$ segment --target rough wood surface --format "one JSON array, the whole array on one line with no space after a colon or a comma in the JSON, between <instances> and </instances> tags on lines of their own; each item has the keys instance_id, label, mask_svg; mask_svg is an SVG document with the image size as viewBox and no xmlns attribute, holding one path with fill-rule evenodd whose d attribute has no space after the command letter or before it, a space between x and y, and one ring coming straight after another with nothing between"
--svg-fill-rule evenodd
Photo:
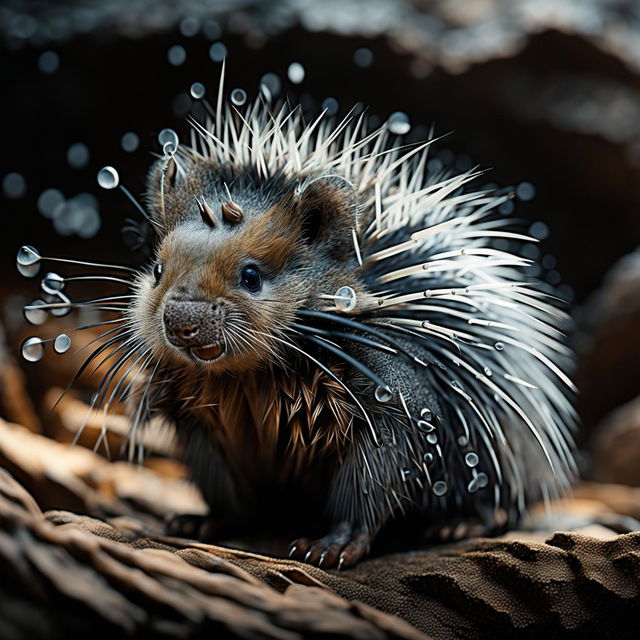
<instances>
[{"instance_id":1,"label":"rough wood surface","mask_svg":"<svg viewBox=\"0 0 640 640\"><path fill-rule=\"evenodd\" d=\"M143 637L201 637L214 632L223 637L260 638L459 638L602 637L631 637L640 600L640 532L620 536L603 527L592 527L585 533L512 532L506 539L479 539L375 557L345 572L328 572L287 559L163 536L161 530L162 504L198 508L200 498L183 482L148 469L110 463L91 451L57 443L15 425L0 422L0 466L12 469L34 496L6 471L0 471L0 638L64 638L96 628ZM600 485L585 485L573 506L574 513L624 513L638 508L638 495L627 495L627 501L613 505ZM101 519L59 510L42 512L38 502L49 506L66 502L74 509L101 515ZM568 505L562 506L555 520L565 523Z\"/></svg>"}]
</instances>

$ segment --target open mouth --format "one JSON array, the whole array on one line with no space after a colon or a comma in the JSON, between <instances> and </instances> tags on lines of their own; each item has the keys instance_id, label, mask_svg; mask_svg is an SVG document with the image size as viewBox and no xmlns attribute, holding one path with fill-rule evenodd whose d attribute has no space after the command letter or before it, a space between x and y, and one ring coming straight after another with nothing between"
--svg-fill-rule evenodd
<instances>
[{"instance_id":1,"label":"open mouth","mask_svg":"<svg viewBox=\"0 0 640 640\"><path fill-rule=\"evenodd\" d=\"M224 351L224 346L220 344L209 344L190 348L189 351L194 359L209 362L214 360L220 357Z\"/></svg>"}]
</instances>

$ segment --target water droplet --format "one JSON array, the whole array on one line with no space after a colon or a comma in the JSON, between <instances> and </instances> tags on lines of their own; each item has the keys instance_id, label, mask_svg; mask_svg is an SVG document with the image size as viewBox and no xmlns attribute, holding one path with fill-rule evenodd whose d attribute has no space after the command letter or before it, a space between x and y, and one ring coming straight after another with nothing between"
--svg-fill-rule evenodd
<instances>
[{"instance_id":1,"label":"water droplet","mask_svg":"<svg viewBox=\"0 0 640 640\"><path fill-rule=\"evenodd\" d=\"M338 111L339 107L339 103L335 98L331 97L327 97L322 104L322 110L325 111L327 116L331 116L335 115Z\"/></svg>"},{"instance_id":2,"label":"water droplet","mask_svg":"<svg viewBox=\"0 0 640 640\"><path fill-rule=\"evenodd\" d=\"M344 312L350 312L357 306L357 295L353 288L347 286L343 286L336 291L335 296L335 305L338 310Z\"/></svg>"},{"instance_id":3,"label":"water droplet","mask_svg":"<svg viewBox=\"0 0 640 640\"><path fill-rule=\"evenodd\" d=\"M198 32L200 28L200 22L198 18L194 16L187 16L182 19L179 26L180 32L183 36L187 37L191 37L195 36Z\"/></svg>"},{"instance_id":4,"label":"water droplet","mask_svg":"<svg viewBox=\"0 0 640 640\"><path fill-rule=\"evenodd\" d=\"M478 483L479 488L483 488L487 486L488 484L488 477L485 473L481 472L477 475L476 479Z\"/></svg>"},{"instance_id":5,"label":"water droplet","mask_svg":"<svg viewBox=\"0 0 640 640\"><path fill-rule=\"evenodd\" d=\"M51 315L58 317L66 316L72 310L71 301L65 294L61 292L56 292L56 298L57 298L56 302L65 303L69 304L58 307L53 307L50 311Z\"/></svg>"},{"instance_id":6,"label":"water droplet","mask_svg":"<svg viewBox=\"0 0 640 640\"><path fill-rule=\"evenodd\" d=\"M52 272L48 272L43 278L41 284L43 290L47 293L54 295L63 289L65 282L63 277L58 274Z\"/></svg>"},{"instance_id":7,"label":"water droplet","mask_svg":"<svg viewBox=\"0 0 640 640\"><path fill-rule=\"evenodd\" d=\"M470 493L475 493L478 489L479 488L478 483L477 476L473 478L472 478L468 484L467 487L467 491Z\"/></svg>"},{"instance_id":8,"label":"water droplet","mask_svg":"<svg viewBox=\"0 0 640 640\"><path fill-rule=\"evenodd\" d=\"M167 58L169 62L172 66L178 66L182 65L185 61L187 56L186 51L181 45L174 45L169 48L167 54Z\"/></svg>"},{"instance_id":9,"label":"water droplet","mask_svg":"<svg viewBox=\"0 0 640 640\"><path fill-rule=\"evenodd\" d=\"M163 154L166 156L172 156L176 151L176 146L173 142L169 141L163 145Z\"/></svg>"},{"instance_id":10,"label":"water droplet","mask_svg":"<svg viewBox=\"0 0 640 640\"><path fill-rule=\"evenodd\" d=\"M263 75L259 82L260 89L267 88L267 97L273 98L277 97L280 93L282 85L280 77L274 73L270 72Z\"/></svg>"},{"instance_id":11,"label":"water droplet","mask_svg":"<svg viewBox=\"0 0 640 640\"><path fill-rule=\"evenodd\" d=\"M126 132L121 139L121 146L124 151L128 153L131 153L137 150L139 146L139 138L137 134L133 132Z\"/></svg>"},{"instance_id":12,"label":"water droplet","mask_svg":"<svg viewBox=\"0 0 640 640\"><path fill-rule=\"evenodd\" d=\"M194 82L190 88L190 94L192 98L198 100L203 98L206 92L205 85L200 82Z\"/></svg>"},{"instance_id":13,"label":"water droplet","mask_svg":"<svg viewBox=\"0 0 640 640\"><path fill-rule=\"evenodd\" d=\"M501 395L496 392L496 393L493 394L494 401L497 403L501 403L502 401Z\"/></svg>"},{"instance_id":14,"label":"water droplet","mask_svg":"<svg viewBox=\"0 0 640 640\"><path fill-rule=\"evenodd\" d=\"M117 187L119 183L119 177L118 173L115 168L110 166L106 166L99 170L97 175L97 179L99 186L103 188L108 190L113 189Z\"/></svg>"},{"instance_id":15,"label":"water droplet","mask_svg":"<svg viewBox=\"0 0 640 640\"><path fill-rule=\"evenodd\" d=\"M373 52L367 48L360 48L355 51L353 58L354 62L357 66L362 68L366 68L370 66L373 62L374 56Z\"/></svg>"},{"instance_id":16,"label":"water droplet","mask_svg":"<svg viewBox=\"0 0 640 640\"><path fill-rule=\"evenodd\" d=\"M375 391L375 397L378 402L385 403L389 401L393 397L390 389L378 386Z\"/></svg>"},{"instance_id":17,"label":"water droplet","mask_svg":"<svg viewBox=\"0 0 640 640\"><path fill-rule=\"evenodd\" d=\"M80 169L86 167L89 161L90 156L89 149L84 143L74 143L67 149L66 158L69 166L76 169Z\"/></svg>"},{"instance_id":18,"label":"water droplet","mask_svg":"<svg viewBox=\"0 0 640 640\"><path fill-rule=\"evenodd\" d=\"M302 83L305 77L305 70L302 64L296 62L292 62L288 68L287 75L290 81L294 84L298 84Z\"/></svg>"},{"instance_id":19,"label":"water droplet","mask_svg":"<svg viewBox=\"0 0 640 640\"><path fill-rule=\"evenodd\" d=\"M468 452L465 456L465 463L470 467L474 467L478 465L479 459L478 455L474 452Z\"/></svg>"},{"instance_id":20,"label":"water droplet","mask_svg":"<svg viewBox=\"0 0 640 640\"><path fill-rule=\"evenodd\" d=\"M426 438L429 443L433 445L437 444L438 438L437 439L437 434L433 433L429 433Z\"/></svg>"},{"instance_id":21,"label":"water droplet","mask_svg":"<svg viewBox=\"0 0 640 640\"><path fill-rule=\"evenodd\" d=\"M428 298L432 296L432 291L430 290L425 290L424 293L424 297L426 297Z\"/></svg>"},{"instance_id":22,"label":"water droplet","mask_svg":"<svg viewBox=\"0 0 640 640\"><path fill-rule=\"evenodd\" d=\"M235 88L231 93L230 98L232 103L236 106L241 106L245 104L247 100L247 95L245 91L241 88Z\"/></svg>"},{"instance_id":23,"label":"water droplet","mask_svg":"<svg viewBox=\"0 0 640 640\"><path fill-rule=\"evenodd\" d=\"M522 182L517 186L516 191L516 195L520 200L524 201L528 201L532 200L535 196L536 192L534 185L529 182Z\"/></svg>"},{"instance_id":24,"label":"water droplet","mask_svg":"<svg viewBox=\"0 0 640 640\"><path fill-rule=\"evenodd\" d=\"M219 25L215 20L208 20L204 22L202 29L205 36L208 40L214 40L221 36L222 30Z\"/></svg>"},{"instance_id":25,"label":"water droplet","mask_svg":"<svg viewBox=\"0 0 640 640\"><path fill-rule=\"evenodd\" d=\"M439 497L445 495L448 489L448 485L445 481L439 480L434 483L432 489L433 494Z\"/></svg>"},{"instance_id":26,"label":"water droplet","mask_svg":"<svg viewBox=\"0 0 640 640\"><path fill-rule=\"evenodd\" d=\"M388 119L388 128L390 132L396 135L405 135L410 131L411 127L408 115L403 112L393 112Z\"/></svg>"},{"instance_id":27,"label":"water droplet","mask_svg":"<svg viewBox=\"0 0 640 640\"><path fill-rule=\"evenodd\" d=\"M46 309L38 308L29 308L25 307L23 311L25 317L28 322L34 325L41 325L47 320L47 313ZM28 307L41 307L46 304L44 300L38 299L32 301Z\"/></svg>"},{"instance_id":28,"label":"water droplet","mask_svg":"<svg viewBox=\"0 0 640 640\"><path fill-rule=\"evenodd\" d=\"M514 204L512 200L508 200L501 203L498 208L499 213L506 216L511 214L514 210Z\"/></svg>"},{"instance_id":29,"label":"water droplet","mask_svg":"<svg viewBox=\"0 0 640 640\"><path fill-rule=\"evenodd\" d=\"M468 445L468 438L464 435L462 435L458 437L457 441L459 446L463 447Z\"/></svg>"},{"instance_id":30,"label":"water droplet","mask_svg":"<svg viewBox=\"0 0 640 640\"><path fill-rule=\"evenodd\" d=\"M33 278L39 273L40 269L40 263L36 263L29 265L23 265L17 262L17 269L20 274L24 277L29 278Z\"/></svg>"},{"instance_id":31,"label":"water droplet","mask_svg":"<svg viewBox=\"0 0 640 640\"><path fill-rule=\"evenodd\" d=\"M176 149L179 144L179 138L177 134L173 129L169 128L164 128L159 132L158 137L158 142L163 148L166 143L170 142L175 145Z\"/></svg>"},{"instance_id":32,"label":"water droplet","mask_svg":"<svg viewBox=\"0 0 640 640\"><path fill-rule=\"evenodd\" d=\"M24 196L26 192L26 182L23 176L16 172L10 172L3 177L2 184L3 190L6 197L12 199L18 199Z\"/></svg>"},{"instance_id":33,"label":"water droplet","mask_svg":"<svg viewBox=\"0 0 640 640\"><path fill-rule=\"evenodd\" d=\"M424 420L429 421L432 419L432 411L428 408L422 408L420 414L421 416Z\"/></svg>"},{"instance_id":34,"label":"water droplet","mask_svg":"<svg viewBox=\"0 0 640 640\"><path fill-rule=\"evenodd\" d=\"M228 51L226 46L221 42L215 42L210 46L209 51L209 56L212 61L217 62L222 62L227 56Z\"/></svg>"},{"instance_id":35,"label":"water droplet","mask_svg":"<svg viewBox=\"0 0 640 640\"><path fill-rule=\"evenodd\" d=\"M549 235L549 227L545 222L541 221L536 221L530 226L529 230L529 234L533 237L539 240L545 240Z\"/></svg>"},{"instance_id":36,"label":"water droplet","mask_svg":"<svg viewBox=\"0 0 640 640\"><path fill-rule=\"evenodd\" d=\"M423 461L428 464L432 462L433 460L433 454L429 452L428 452L423 455Z\"/></svg>"},{"instance_id":37,"label":"water droplet","mask_svg":"<svg viewBox=\"0 0 640 640\"><path fill-rule=\"evenodd\" d=\"M64 353L68 350L71 345L71 339L69 335L65 333L62 333L55 338L54 342L53 347L56 352L60 354Z\"/></svg>"},{"instance_id":38,"label":"water droplet","mask_svg":"<svg viewBox=\"0 0 640 640\"><path fill-rule=\"evenodd\" d=\"M55 209L64 202L64 195L60 190L53 188L46 189L38 196L37 207L42 216L46 218L52 218Z\"/></svg>"},{"instance_id":39,"label":"water droplet","mask_svg":"<svg viewBox=\"0 0 640 640\"><path fill-rule=\"evenodd\" d=\"M19 250L17 256L17 265L27 266L32 265L40 261L41 256L36 248L30 245L23 245Z\"/></svg>"},{"instance_id":40,"label":"water droplet","mask_svg":"<svg viewBox=\"0 0 640 640\"><path fill-rule=\"evenodd\" d=\"M497 351L502 351L504 348L504 344L501 342L499 341L495 343L494 346Z\"/></svg>"},{"instance_id":41,"label":"water droplet","mask_svg":"<svg viewBox=\"0 0 640 640\"><path fill-rule=\"evenodd\" d=\"M484 367L483 371L484 373L487 377L491 377L492 375L492 370L488 367Z\"/></svg>"},{"instance_id":42,"label":"water droplet","mask_svg":"<svg viewBox=\"0 0 640 640\"><path fill-rule=\"evenodd\" d=\"M556 270L553 270L548 273L546 278L547 282L548 282L553 285L556 285L560 283L561 279L560 273Z\"/></svg>"},{"instance_id":43,"label":"water droplet","mask_svg":"<svg viewBox=\"0 0 640 640\"><path fill-rule=\"evenodd\" d=\"M408 469L403 469L402 472L402 479L405 483L408 479L410 479L412 475L412 470Z\"/></svg>"},{"instance_id":44,"label":"water droplet","mask_svg":"<svg viewBox=\"0 0 640 640\"><path fill-rule=\"evenodd\" d=\"M556 257L551 254L546 254L542 259L542 265L545 269L549 270L554 269L557 265L557 261Z\"/></svg>"},{"instance_id":45,"label":"water droplet","mask_svg":"<svg viewBox=\"0 0 640 640\"><path fill-rule=\"evenodd\" d=\"M418 428L427 433L434 431L435 427L434 425L425 420L419 420L417 424Z\"/></svg>"},{"instance_id":46,"label":"water droplet","mask_svg":"<svg viewBox=\"0 0 640 640\"><path fill-rule=\"evenodd\" d=\"M21 349L21 353L24 359L30 362L38 362L43 356L44 352L43 341L37 337L29 337L23 343Z\"/></svg>"},{"instance_id":47,"label":"water droplet","mask_svg":"<svg viewBox=\"0 0 640 640\"><path fill-rule=\"evenodd\" d=\"M99 212L95 209L90 207L84 210L84 218L82 223L76 230L77 235L82 238L90 238L96 235L101 226L101 220Z\"/></svg>"},{"instance_id":48,"label":"water droplet","mask_svg":"<svg viewBox=\"0 0 640 640\"><path fill-rule=\"evenodd\" d=\"M38 59L38 67L41 72L47 74L52 74L58 69L59 65L59 57L57 53L53 51L48 50L43 52Z\"/></svg>"}]
</instances>

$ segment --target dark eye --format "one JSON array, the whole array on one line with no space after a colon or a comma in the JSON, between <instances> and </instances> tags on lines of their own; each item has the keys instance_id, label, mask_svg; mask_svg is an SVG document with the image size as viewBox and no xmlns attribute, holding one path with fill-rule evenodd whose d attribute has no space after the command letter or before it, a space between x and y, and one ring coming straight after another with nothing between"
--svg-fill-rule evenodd
<instances>
[{"instance_id":1,"label":"dark eye","mask_svg":"<svg viewBox=\"0 0 640 640\"><path fill-rule=\"evenodd\" d=\"M158 285L162 277L163 271L163 265L160 263L156 263L153 268L153 273L155 280L155 284Z\"/></svg>"},{"instance_id":2,"label":"dark eye","mask_svg":"<svg viewBox=\"0 0 640 640\"><path fill-rule=\"evenodd\" d=\"M241 273L241 282L243 287L252 292L256 292L260 290L262 285L262 277L260 272L255 265L249 265L244 267Z\"/></svg>"}]
</instances>

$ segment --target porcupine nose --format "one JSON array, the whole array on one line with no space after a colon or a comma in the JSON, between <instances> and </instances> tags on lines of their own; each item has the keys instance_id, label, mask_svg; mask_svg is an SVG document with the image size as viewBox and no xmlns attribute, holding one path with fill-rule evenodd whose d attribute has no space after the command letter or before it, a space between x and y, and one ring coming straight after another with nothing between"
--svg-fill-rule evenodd
<instances>
[{"instance_id":1,"label":"porcupine nose","mask_svg":"<svg viewBox=\"0 0 640 640\"><path fill-rule=\"evenodd\" d=\"M163 320L168 341L175 346L182 347L191 347L203 345L216 344L220 342L220 326L222 321L221 304L202 301L171 299L166 302L163 314Z\"/></svg>"}]
</instances>

